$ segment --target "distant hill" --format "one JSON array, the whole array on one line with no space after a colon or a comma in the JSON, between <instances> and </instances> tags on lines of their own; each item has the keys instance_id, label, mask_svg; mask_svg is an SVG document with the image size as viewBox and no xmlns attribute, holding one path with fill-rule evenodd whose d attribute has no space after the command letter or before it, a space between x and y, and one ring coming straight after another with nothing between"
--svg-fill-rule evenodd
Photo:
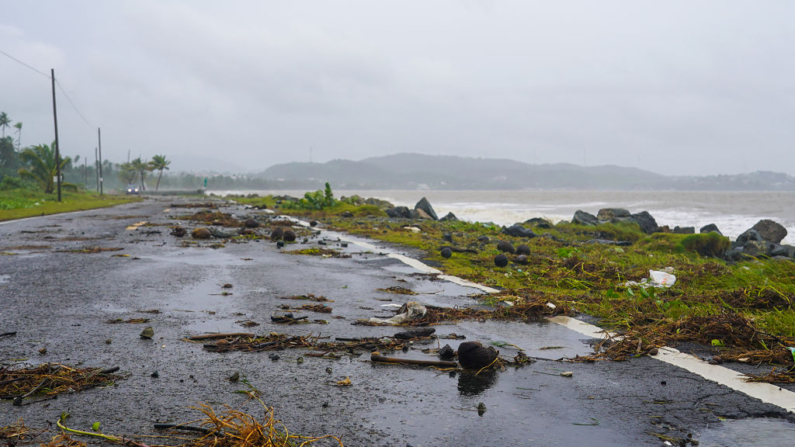
<instances>
[{"instance_id":1,"label":"distant hill","mask_svg":"<svg viewBox=\"0 0 795 447\"><path fill-rule=\"evenodd\" d=\"M765 172L737 175L670 177L635 168L612 166L583 167L571 164L547 164L535 165L507 159L474 158L453 156L437 156L408 153L368 158L360 161L336 160L325 163L287 163L272 166L257 176L272 182L313 187L328 181L337 189L583 189L654 190L764 190L795 191L795 178L781 173Z\"/></svg>"}]
</instances>

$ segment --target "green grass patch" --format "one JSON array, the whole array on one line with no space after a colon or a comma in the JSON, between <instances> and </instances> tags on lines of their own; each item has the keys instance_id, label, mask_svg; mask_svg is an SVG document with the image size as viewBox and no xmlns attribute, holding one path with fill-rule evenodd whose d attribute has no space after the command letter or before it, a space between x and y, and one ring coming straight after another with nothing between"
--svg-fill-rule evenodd
<instances>
[{"instance_id":1,"label":"green grass patch","mask_svg":"<svg viewBox=\"0 0 795 447\"><path fill-rule=\"evenodd\" d=\"M143 200L136 196L125 196L107 195L101 196L97 194L81 192L82 193L62 192L62 202L57 202L57 194L47 194L37 191L18 189L14 190L0 191L0 221L4 221L29 217L93 209L114 206L120 204Z\"/></svg>"}]
</instances>

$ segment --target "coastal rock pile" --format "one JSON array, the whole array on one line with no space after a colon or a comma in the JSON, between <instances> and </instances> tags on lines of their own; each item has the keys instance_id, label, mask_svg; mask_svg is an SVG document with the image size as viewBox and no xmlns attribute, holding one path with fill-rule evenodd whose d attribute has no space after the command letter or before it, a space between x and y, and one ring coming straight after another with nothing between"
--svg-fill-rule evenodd
<instances>
[{"instance_id":1,"label":"coastal rock pile","mask_svg":"<svg viewBox=\"0 0 795 447\"><path fill-rule=\"evenodd\" d=\"M415 206L413 210L411 210L407 207L401 206L385 209L386 214L391 218L406 219L443 220L441 221L458 220L453 213L449 213L441 219L437 215L427 198L423 197Z\"/></svg>"},{"instance_id":2,"label":"coastal rock pile","mask_svg":"<svg viewBox=\"0 0 795 447\"><path fill-rule=\"evenodd\" d=\"M638 224L641 230L648 235L659 231L660 229L652 215L646 211L634 214L631 214L628 210L619 208L607 208L600 209L596 216L581 210L576 211L571 223L588 226L594 226L606 223L631 222Z\"/></svg>"},{"instance_id":3,"label":"coastal rock pile","mask_svg":"<svg viewBox=\"0 0 795 447\"><path fill-rule=\"evenodd\" d=\"M726 254L726 259L735 261L750 258L767 257L785 259L795 259L795 247L788 245L781 245L780 243L786 236L788 232L785 227L769 219L763 219L737 237Z\"/></svg>"}]
</instances>

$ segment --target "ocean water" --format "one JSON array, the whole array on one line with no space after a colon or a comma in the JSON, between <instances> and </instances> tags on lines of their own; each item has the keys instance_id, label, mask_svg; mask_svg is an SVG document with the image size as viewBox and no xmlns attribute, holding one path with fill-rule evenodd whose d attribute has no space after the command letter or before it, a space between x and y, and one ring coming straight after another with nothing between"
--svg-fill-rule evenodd
<instances>
[{"instance_id":1,"label":"ocean water","mask_svg":"<svg viewBox=\"0 0 795 447\"><path fill-rule=\"evenodd\" d=\"M716 224L724 235L733 239L762 219L771 219L785 226L789 233L782 243L795 244L795 192L713 192L695 191L691 192L671 191L581 191L577 190L529 191L428 191L406 190L374 190L370 191L335 191L335 196L349 196L355 194L364 197L374 197L390 201L394 204L412 207L424 196L428 199L440 217L448 212L453 212L459 219L508 225L535 217L543 217L555 222L571 219L575 211L580 210L595 214L602 208L618 207L627 209L632 213L647 211L652 214L659 225L678 226L692 226L698 229L710 223ZM275 194L301 197L305 191L219 191L214 194L239 193Z\"/></svg>"}]
</instances>

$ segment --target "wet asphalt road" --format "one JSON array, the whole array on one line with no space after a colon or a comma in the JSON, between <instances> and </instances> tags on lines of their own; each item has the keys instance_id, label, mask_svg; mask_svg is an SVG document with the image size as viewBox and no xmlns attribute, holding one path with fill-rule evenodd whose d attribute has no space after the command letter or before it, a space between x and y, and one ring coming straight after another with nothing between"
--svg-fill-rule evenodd
<instances>
[{"instance_id":1,"label":"wet asphalt road","mask_svg":"<svg viewBox=\"0 0 795 447\"><path fill-rule=\"evenodd\" d=\"M29 426L44 426L68 410L71 427L86 429L99 420L105 433L131 435L152 434L155 422L183 423L199 418L199 413L189 408L204 402L261 414L260 404L235 391L248 389L244 383L231 384L226 378L236 371L262 393L262 398L291 431L307 435L335 434L348 446L532 445L547 446L660 446L664 443L651 433L674 437L700 434L719 427L721 418L734 419L764 417L793 420L792 415L675 367L647 358L621 363L572 364L553 360L590 352L587 340L555 324L466 323L437 326L437 334L462 333L470 340L508 342L526 349L528 355L547 358L521 368L475 375L468 372L442 372L428 368L370 364L369 353L332 360L307 357L298 362L305 350L280 351L280 360L271 360L267 352L218 354L204 350L201 344L182 341L183 336L212 332L270 332L337 337L359 337L395 334L396 328L350 325L356 319L389 314L379 308L387 298L400 305L410 297L377 292L377 288L405 286L420 294L409 298L435 305L473 306L475 289L411 276L413 270L397 261L349 246L350 260L286 255L269 242L227 243L224 248L181 247L182 240L169 235L167 226L125 228L137 222L172 225L177 222L169 217L196 211L170 208L179 199L163 198L107 209L29 219L0 225L0 251L17 253L0 256L0 332L17 331L17 336L0 338L0 361L7 365L24 359L31 364L51 362L104 368L118 366L130 376L113 386L64 395L56 399L13 407L10 401L0 401L0 427L22 418ZM272 324L270 317L284 301L280 297L310 293L331 299L332 315L298 312L330 323L287 326ZM138 337L145 324L105 324L105 320L149 317L156 334L152 341ZM87 254L67 252L84 247L122 248L122 251ZM407 353L386 354L431 359L418 348ZM344 388L330 385L348 376L354 385ZM307 243L287 246L286 250L316 246L317 237ZM237 321L253 320L261 325L244 329ZM501 354L513 358L517 350L503 346ZM232 206L226 210L242 217L248 212ZM481 417L475 409L480 401L488 408ZM223 284L232 284L231 295L223 296ZM573 378L560 377L562 371L573 371ZM141 313L156 308L160 314Z\"/></svg>"}]
</instances>

